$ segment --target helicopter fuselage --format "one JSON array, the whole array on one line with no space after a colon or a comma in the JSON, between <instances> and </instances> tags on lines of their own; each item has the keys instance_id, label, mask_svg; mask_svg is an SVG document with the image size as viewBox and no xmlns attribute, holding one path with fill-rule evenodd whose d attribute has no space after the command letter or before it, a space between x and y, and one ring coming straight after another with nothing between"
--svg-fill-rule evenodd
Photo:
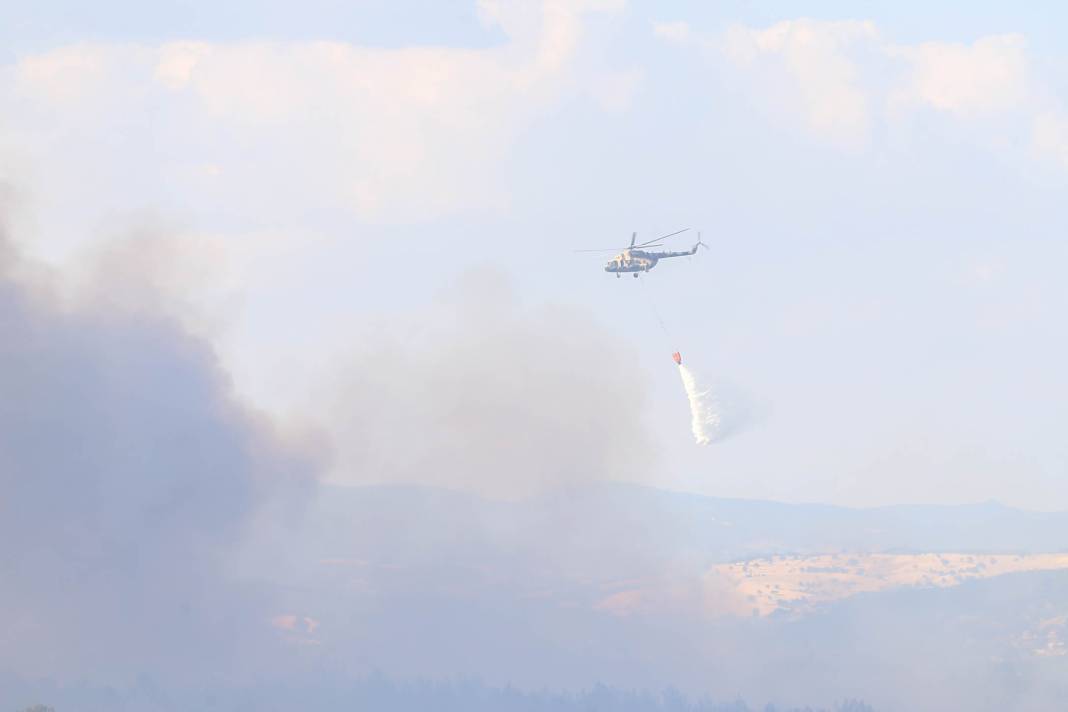
<instances>
[{"instance_id":1,"label":"helicopter fuselage","mask_svg":"<svg viewBox=\"0 0 1068 712\"><path fill-rule=\"evenodd\" d=\"M652 252L636 249L629 249L623 251L607 262L604 268L606 272L619 274L626 273L633 273L636 278L640 272L647 272L655 267L660 259L692 255L696 253L697 245L691 250L676 252Z\"/></svg>"},{"instance_id":2,"label":"helicopter fuselage","mask_svg":"<svg viewBox=\"0 0 1068 712\"><path fill-rule=\"evenodd\" d=\"M655 267L659 258L653 254L638 250L625 250L606 263L604 270L610 273L635 273L648 271Z\"/></svg>"}]
</instances>

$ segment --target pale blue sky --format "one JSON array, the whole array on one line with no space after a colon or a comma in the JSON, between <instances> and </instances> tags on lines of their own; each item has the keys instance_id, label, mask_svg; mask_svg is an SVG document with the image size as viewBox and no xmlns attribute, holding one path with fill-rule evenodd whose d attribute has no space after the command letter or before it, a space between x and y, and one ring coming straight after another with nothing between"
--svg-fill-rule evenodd
<instances>
[{"instance_id":1,"label":"pale blue sky","mask_svg":"<svg viewBox=\"0 0 1068 712\"><path fill-rule=\"evenodd\" d=\"M0 44L19 49L49 47L64 41L159 40L194 37L216 41L267 37L281 39L334 39L378 46L425 44L479 45L491 41L478 21L475 3L462 0L435 3L424 0L361 0L354 2L311 0L297 4L274 0L263 1L241 0L221 5L206 0L164 1L149 4L114 0L89 5L69 0L45 0L31 4L10 2L4 11L9 20L0 31ZM951 40L964 41L990 33L1023 32L1037 45L1055 50L1060 39L1059 25L1068 13L1060 2L1036 2L1012 5L992 0L960 0L931 3L901 3L837 0L813 0L808 2L725 0L711 3L688 0L664 0L660 2L630 2L631 18L683 18L710 29L731 22L770 24L782 19L805 16L817 19L865 18L874 20L903 41Z\"/></svg>"},{"instance_id":2,"label":"pale blue sky","mask_svg":"<svg viewBox=\"0 0 1068 712\"><path fill-rule=\"evenodd\" d=\"M167 292L214 339L241 392L283 419L304 420L358 341L389 332L401 343L467 269L487 266L502 271L525 304L559 303L579 310L615 334L642 401L655 459L643 482L712 494L862 504L995 499L1036 508L1068 508L1067 377L1064 198L1068 175L1062 37L1066 11L1060 4L946 3L694 3L674 1L574 14L578 29L558 65L547 64L529 85L493 74L502 66L524 65L545 29L521 16L512 35L480 19L475 3L233 3L223 12L210 3L44 3L12 7L0 34L5 173L26 199L19 223L27 252L71 270L87 263L86 252L145 222L177 234L180 254L193 254L193 274L165 275ZM390 89L433 74L445 58L380 56L367 70L383 82L349 100L350 68L298 55L291 47L322 39L371 48L478 48L470 79L445 84L435 100ZM665 341L637 283L604 275L600 258L570 252L688 226L701 230L712 249L698 260L663 263L645 281L673 335ZM751 414L743 433L706 449L691 444L685 401L669 356L673 349ZM161 90L159 47L174 40L204 41L217 56L251 42L294 43L274 54L253 54ZM725 50L728 27L742 25L754 34L799 18L813 18L818 52L774 45L750 64ZM970 43L1011 33L1023 36L983 54L937 55L923 70L930 83L906 86L911 57L920 43ZM98 44L109 58L37 62L85 41ZM198 271L218 248L237 252L219 284ZM849 39L831 21L872 20L875 35ZM653 30L661 22L687 22L689 40L674 42ZM956 91L1005 66L1007 80ZM380 202L374 209L347 201L370 190ZM95 67L61 85L70 66ZM854 97L863 96L862 117L849 115ZM272 87L266 100L248 86Z\"/></svg>"},{"instance_id":3,"label":"pale blue sky","mask_svg":"<svg viewBox=\"0 0 1068 712\"><path fill-rule=\"evenodd\" d=\"M295 4L277 0L241 0L222 5L204 0L193 0L146 3L114 0L89 4L67 0L46 0L35 3L6 3L5 22L0 28L0 58L10 60L13 56L75 42L157 42L179 39L234 41L262 39L289 40L335 40L377 47L430 45L482 47L503 42L503 34L480 23L474 1L433 2L426 0L362 0L355 2L316 0ZM1038 52L1058 53L1064 39L1061 29L1068 20L1068 9L1056 2L1008 4L994 0L958 0L935 3L850 2L843 0L815 0L806 3L727 0L712 3L689 0L666 0L654 3L631 2L618 29L632 39L644 39L650 20L684 19L710 32L734 23L761 26L796 17L832 20L847 18L872 19L891 37L902 42L946 41L967 42L984 35L1020 32Z\"/></svg>"}]
</instances>

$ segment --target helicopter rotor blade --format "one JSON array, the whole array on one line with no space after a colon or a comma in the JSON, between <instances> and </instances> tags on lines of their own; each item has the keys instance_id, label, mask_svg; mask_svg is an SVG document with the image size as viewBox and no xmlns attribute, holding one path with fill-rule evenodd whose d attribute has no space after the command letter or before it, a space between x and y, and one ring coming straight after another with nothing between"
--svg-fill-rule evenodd
<instances>
[{"instance_id":1,"label":"helicopter rotor blade","mask_svg":"<svg viewBox=\"0 0 1068 712\"><path fill-rule=\"evenodd\" d=\"M632 249L636 249L648 247L660 247L659 243L668 238L682 233L687 231L691 228L684 228L684 229L638 244L634 244L636 237L636 233L632 236L632 240L630 245L623 247L611 248L574 250L572 251L578 253L591 252L620 252Z\"/></svg>"},{"instance_id":2,"label":"helicopter rotor blade","mask_svg":"<svg viewBox=\"0 0 1068 712\"><path fill-rule=\"evenodd\" d=\"M643 243L632 248L630 247L607 248L601 249L585 249L573 250L573 252L578 253L613 252L619 253L642 248L650 248L663 247L663 244L655 244Z\"/></svg>"},{"instance_id":3,"label":"helicopter rotor blade","mask_svg":"<svg viewBox=\"0 0 1068 712\"><path fill-rule=\"evenodd\" d=\"M686 228L648 241L634 246L632 247L639 248L643 247L652 246L654 243L658 243L670 237L686 232L690 228Z\"/></svg>"},{"instance_id":4,"label":"helicopter rotor blade","mask_svg":"<svg viewBox=\"0 0 1068 712\"><path fill-rule=\"evenodd\" d=\"M685 228L663 236L662 236L643 244L648 245L652 243L657 242L682 233L687 231L691 228Z\"/></svg>"}]
</instances>

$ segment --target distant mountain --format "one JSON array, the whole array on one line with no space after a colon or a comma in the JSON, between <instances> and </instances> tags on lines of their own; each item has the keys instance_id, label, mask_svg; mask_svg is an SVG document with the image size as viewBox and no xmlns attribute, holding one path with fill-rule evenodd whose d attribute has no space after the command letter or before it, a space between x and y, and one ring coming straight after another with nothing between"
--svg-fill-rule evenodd
<instances>
[{"instance_id":1,"label":"distant mountain","mask_svg":"<svg viewBox=\"0 0 1068 712\"><path fill-rule=\"evenodd\" d=\"M1060 710L1068 696L1068 569L1057 570L1068 547L1068 514L1024 512L994 504L861 509L712 498L627 485L601 485L510 503L427 487L323 487L302 511L265 517L251 535L257 546L232 565L256 612L270 608L270 618L252 622L263 635L243 662L251 681L223 681L210 692L185 689L177 682L136 682L124 688L54 685L0 677L0 702L14 710L41 700L61 710L302 709L645 711L788 709L798 706L868 712L869 707L842 705L842 700L863 699L879 712L1007 712ZM677 687L690 699L747 700L754 707L686 704L659 691ZM367 683L378 679L423 681L411 684ZM600 683L607 685L591 696L580 692Z\"/></svg>"},{"instance_id":2,"label":"distant mountain","mask_svg":"<svg viewBox=\"0 0 1068 712\"><path fill-rule=\"evenodd\" d=\"M394 677L436 679L476 674L491 684L513 684L522 689L581 689L595 682L653 691L674 684L694 695L830 707L844 698L863 698L881 712L933 710L1054 710L1068 695L1068 571L1067 566L1068 513L1033 513L992 504L861 509L712 498L627 485L601 485L515 502L487 500L469 494L422 487L324 487L300 519L279 523L273 557L254 569L279 610L273 622L280 644L296 657L360 674L379 669Z\"/></svg>"},{"instance_id":3,"label":"distant mountain","mask_svg":"<svg viewBox=\"0 0 1068 712\"><path fill-rule=\"evenodd\" d=\"M441 550L464 551L481 557L538 557L561 564L587 551L596 561L582 563L610 567L613 550L626 549L626 560L696 560L705 565L775 554L821 554L838 552L887 553L957 552L1006 554L1068 552L1068 512L1044 513L1018 510L994 503L953 506L921 505L855 509L833 506L715 498L630 485L612 484L579 488L521 502L493 501L458 492L419 487L324 487L308 517L307 542L326 558L362 557L376 561L380 554L397 563L439 558ZM388 552L376 551L375 542L389 541ZM566 540L567 552L558 551L560 540Z\"/></svg>"}]
</instances>

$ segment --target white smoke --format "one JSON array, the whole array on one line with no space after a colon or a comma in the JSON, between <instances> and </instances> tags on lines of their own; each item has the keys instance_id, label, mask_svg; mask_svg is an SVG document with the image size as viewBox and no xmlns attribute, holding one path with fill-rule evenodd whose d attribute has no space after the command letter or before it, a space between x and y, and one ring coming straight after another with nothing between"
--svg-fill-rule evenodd
<instances>
[{"instance_id":1,"label":"white smoke","mask_svg":"<svg viewBox=\"0 0 1068 712\"><path fill-rule=\"evenodd\" d=\"M678 368L690 404L692 419L692 430L696 443L700 445L706 445L714 441L719 435L721 420L717 403L710 390L700 391L693 373L684 365L680 364Z\"/></svg>"}]
</instances>

